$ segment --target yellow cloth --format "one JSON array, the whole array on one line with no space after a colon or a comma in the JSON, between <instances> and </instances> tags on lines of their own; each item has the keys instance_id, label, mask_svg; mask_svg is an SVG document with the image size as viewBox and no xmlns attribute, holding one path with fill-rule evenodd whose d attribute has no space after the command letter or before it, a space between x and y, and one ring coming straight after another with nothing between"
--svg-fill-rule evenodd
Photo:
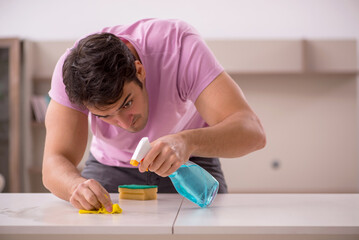
<instances>
[{"instance_id":1,"label":"yellow cloth","mask_svg":"<svg viewBox=\"0 0 359 240\"><path fill-rule=\"evenodd\" d=\"M118 204L113 204L112 208L112 212L108 212L105 208L106 207L101 207L100 209L96 210L81 210L83 209L79 210L80 215L81 214L118 214L122 213L122 209L120 208Z\"/></svg>"}]
</instances>

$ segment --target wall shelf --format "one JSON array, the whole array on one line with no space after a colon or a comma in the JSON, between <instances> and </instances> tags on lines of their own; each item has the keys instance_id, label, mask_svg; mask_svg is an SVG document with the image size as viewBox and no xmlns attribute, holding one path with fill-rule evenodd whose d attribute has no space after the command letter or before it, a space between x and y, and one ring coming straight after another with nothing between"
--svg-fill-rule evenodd
<instances>
[{"instance_id":1,"label":"wall shelf","mask_svg":"<svg viewBox=\"0 0 359 240\"><path fill-rule=\"evenodd\" d=\"M208 40L207 43L210 48L219 61L227 71L232 74L296 74L309 73L324 74L328 73L333 74L356 74L358 71L357 67L356 40L348 40L343 40Z\"/></svg>"}]
</instances>

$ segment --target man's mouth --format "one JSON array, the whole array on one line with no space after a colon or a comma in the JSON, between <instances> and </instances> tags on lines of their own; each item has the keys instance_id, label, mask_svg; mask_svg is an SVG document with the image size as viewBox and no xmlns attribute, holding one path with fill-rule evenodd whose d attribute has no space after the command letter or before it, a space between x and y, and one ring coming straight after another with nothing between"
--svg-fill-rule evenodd
<instances>
[{"instance_id":1,"label":"man's mouth","mask_svg":"<svg viewBox=\"0 0 359 240\"><path fill-rule=\"evenodd\" d=\"M137 121L138 117L134 117L132 121L130 126L133 127Z\"/></svg>"}]
</instances>

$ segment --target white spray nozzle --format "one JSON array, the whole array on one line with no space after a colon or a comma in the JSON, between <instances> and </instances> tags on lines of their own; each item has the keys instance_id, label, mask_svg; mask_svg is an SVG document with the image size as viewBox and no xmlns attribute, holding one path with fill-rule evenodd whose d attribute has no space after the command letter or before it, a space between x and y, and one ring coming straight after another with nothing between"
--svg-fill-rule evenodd
<instances>
[{"instance_id":1,"label":"white spray nozzle","mask_svg":"<svg viewBox=\"0 0 359 240\"><path fill-rule=\"evenodd\" d=\"M139 163L143 160L145 156L149 151L151 148L151 146L148 137L143 137L138 144L133 155L131 159L130 164L134 166L138 166Z\"/></svg>"}]
</instances>

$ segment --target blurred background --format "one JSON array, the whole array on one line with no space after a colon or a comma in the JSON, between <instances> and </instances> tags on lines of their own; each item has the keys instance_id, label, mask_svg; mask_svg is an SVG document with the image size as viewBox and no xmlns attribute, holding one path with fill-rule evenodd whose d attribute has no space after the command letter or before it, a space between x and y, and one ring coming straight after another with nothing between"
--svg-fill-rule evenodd
<instances>
[{"instance_id":1,"label":"blurred background","mask_svg":"<svg viewBox=\"0 0 359 240\"><path fill-rule=\"evenodd\" d=\"M250 104L261 119L267 134L267 145L264 149L237 159L221 159L230 192L243 193L281 193L359 193L358 124L358 78L359 0L185 0L177 1L155 0L65 0L58 1L34 0L0 0L0 188L2 192L46 192L41 181L41 164L45 132L44 119L52 72L58 58L78 38L107 26L131 23L143 18L177 18L188 22L198 30L221 63L242 89Z\"/></svg>"}]
</instances>

